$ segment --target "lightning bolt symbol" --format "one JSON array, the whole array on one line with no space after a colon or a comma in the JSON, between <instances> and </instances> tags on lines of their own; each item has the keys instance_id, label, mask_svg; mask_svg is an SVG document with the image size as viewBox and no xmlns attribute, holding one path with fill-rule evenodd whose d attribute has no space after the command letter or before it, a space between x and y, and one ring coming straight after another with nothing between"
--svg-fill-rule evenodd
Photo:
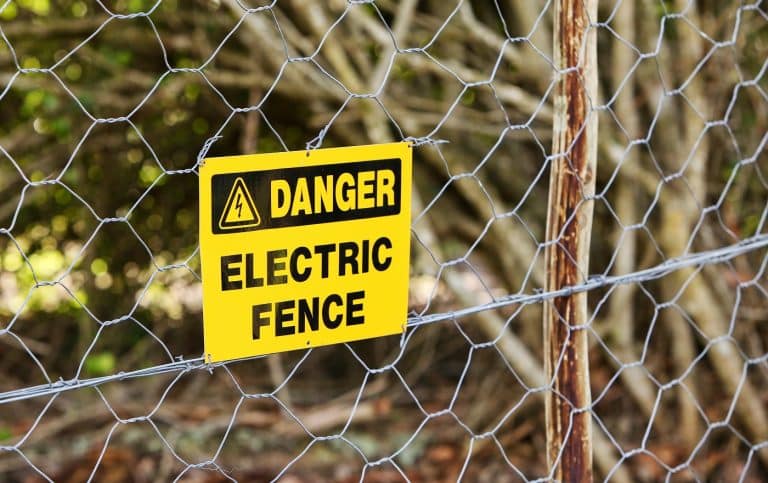
<instances>
[{"instance_id":1,"label":"lightning bolt symbol","mask_svg":"<svg viewBox=\"0 0 768 483\"><path fill-rule=\"evenodd\" d=\"M241 194L239 193L237 193L236 203L235 206L238 212L238 218L242 217L241 216L242 203L241 200Z\"/></svg>"}]
</instances>

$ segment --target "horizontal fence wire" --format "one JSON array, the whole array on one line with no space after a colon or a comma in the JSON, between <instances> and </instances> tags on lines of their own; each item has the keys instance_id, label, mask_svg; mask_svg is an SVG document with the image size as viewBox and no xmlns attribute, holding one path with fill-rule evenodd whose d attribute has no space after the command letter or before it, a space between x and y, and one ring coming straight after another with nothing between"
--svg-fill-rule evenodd
<instances>
[{"instance_id":1,"label":"horizontal fence wire","mask_svg":"<svg viewBox=\"0 0 768 483\"><path fill-rule=\"evenodd\" d=\"M535 304L573 293L592 290L607 286L621 285L658 279L676 270L687 267L700 267L707 264L722 263L740 255L765 248L768 244L768 235L759 235L730 246L669 260L655 267L619 276L594 276L586 283L554 291L504 297L489 303L458 310L425 316L408 317L407 326L411 327L461 318L485 311L515 305ZM60 392L99 386L110 382L144 377L167 373L197 370L212 370L227 363L206 363L202 357L155 366L144 369L89 379L60 380L49 384L0 393L0 404L55 394Z\"/></svg>"}]
</instances>

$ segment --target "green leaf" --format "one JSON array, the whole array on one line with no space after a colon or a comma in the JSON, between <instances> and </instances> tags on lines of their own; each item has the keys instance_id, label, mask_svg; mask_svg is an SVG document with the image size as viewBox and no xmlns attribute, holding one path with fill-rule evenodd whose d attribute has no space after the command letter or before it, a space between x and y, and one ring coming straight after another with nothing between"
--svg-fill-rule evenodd
<instances>
[{"instance_id":1,"label":"green leaf","mask_svg":"<svg viewBox=\"0 0 768 483\"><path fill-rule=\"evenodd\" d=\"M113 353L109 352L102 352L100 353L92 354L86 359L85 368L87 373L93 376L98 376L109 375L115 372L116 359Z\"/></svg>"}]
</instances>

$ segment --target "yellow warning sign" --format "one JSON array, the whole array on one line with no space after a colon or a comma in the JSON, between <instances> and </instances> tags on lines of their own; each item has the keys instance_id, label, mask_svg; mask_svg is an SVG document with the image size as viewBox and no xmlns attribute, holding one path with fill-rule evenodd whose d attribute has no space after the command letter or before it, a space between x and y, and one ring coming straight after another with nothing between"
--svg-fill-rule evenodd
<instances>
[{"instance_id":1,"label":"yellow warning sign","mask_svg":"<svg viewBox=\"0 0 768 483\"><path fill-rule=\"evenodd\" d=\"M206 159L200 170L200 237L203 289L204 336L206 360L213 362L402 333L406 324L410 245L411 149L408 143L388 144Z\"/></svg>"},{"instance_id":2,"label":"yellow warning sign","mask_svg":"<svg viewBox=\"0 0 768 483\"><path fill-rule=\"evenodd\" d=\"M226 204L219 220L219 225L220 229L225 230L236 228L254 227L260 225L260 217L254 203L242 177L235 178L235 180L228 196Z\"/></svg>"}]
</instances>

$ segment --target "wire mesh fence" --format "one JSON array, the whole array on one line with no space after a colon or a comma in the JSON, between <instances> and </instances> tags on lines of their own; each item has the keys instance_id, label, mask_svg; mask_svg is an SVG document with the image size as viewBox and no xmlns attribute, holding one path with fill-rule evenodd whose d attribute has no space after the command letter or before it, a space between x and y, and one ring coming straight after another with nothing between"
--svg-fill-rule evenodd
<instances>
[{"instance_id":1,"label":"wire mesh fence","mask_svg":"<svg viewBox=\"0 0 768 483\"><path fill-rule=\"evenodd\" d=\"M611 481L763 480L768 472L768 348L766 193L768 17L761 2L606 0L578 34L596 38L598 81L587 115L599 124L595 194L581 197L594 208L589 274L559 290L546 290L545 249L565 243L561 233L546 237L549 168L571 152L552 152L556 86L571 70L557 68L552 42L556 1L447 2L406 0L306 2L97 0L6 0L0 8L0 372L0 476L7 481L261 481L527 481L552 479L563 455L547 462L544 407L557 384L544 372L542 310L561 296L588 294L588 323L567 329L588 334L591 404L573 410L591 417L595 476ZM406 335L217 364L203 363L197 207L197 167L205 155L293 150L402 140L414 143L412 254L408 323Z\"/></svg>"}]
</instances>

